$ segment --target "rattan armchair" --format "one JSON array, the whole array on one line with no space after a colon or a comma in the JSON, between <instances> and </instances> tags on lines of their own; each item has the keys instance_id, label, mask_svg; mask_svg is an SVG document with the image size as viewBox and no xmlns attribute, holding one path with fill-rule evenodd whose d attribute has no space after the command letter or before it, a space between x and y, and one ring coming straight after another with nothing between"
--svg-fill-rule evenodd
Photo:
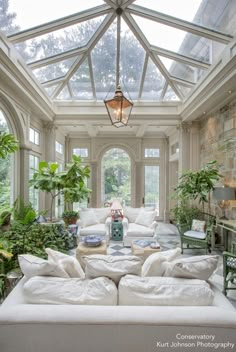
<instances>
[{"instance_id":1,"label":"rattan armchair","mask_svg":"<svg viewBox=\"0 0 236 352\"><path fill-rule=\"evenodd\" d=\"M227 294L227 290L234 290L236 289L236 285L232 286L228 286L230 282L233 284L234 284L234 280L236 280L236 242L233 242L232 245L231 252L226 252L228 251L223 252L223 267L224 285L223 292L226 296Z\"/></svg>"},{"instance_id":2,"label":"rattan armchair","mask_svg":"<svg viewBox=\"0 0 236 352\"><path fill-rule=\"evenodd\" d=\"M206 253L206 254L211 252L211 242L212 232L214 231L215 217L215 216L208 214L202 213L200 218L196 220L201 220L206 222L205 235L200 238L201 236L197 236L195 237L191 236L191 237L186 233L191 230L192 224L192 218L189 223L185 224L179 224L177 225L179 230L180 235L181 247L181 251L183 254L184 249L205 249Z\"/></svg>"}]
</instances>

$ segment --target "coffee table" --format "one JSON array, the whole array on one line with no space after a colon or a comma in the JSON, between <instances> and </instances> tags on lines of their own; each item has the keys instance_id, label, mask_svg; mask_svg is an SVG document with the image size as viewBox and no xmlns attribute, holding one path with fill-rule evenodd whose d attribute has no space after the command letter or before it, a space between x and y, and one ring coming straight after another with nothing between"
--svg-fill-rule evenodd
<instances>
[{"instance_id":1,"label":"coffee table","mask_svg":"<svg viewBox=\"0 0 236 352\"><path fill-rule=\"evenodd\" d=\"M101 245L94 247L90 247L86 245L82 242L79 243L76 249L76 257L77 259L80 263L83 268L84 268L84 264L82 258L82 256L86 255L99 254L107 254L107 245L105 240L103 241L102 241Z\"/></svg>"},{"instance_id":2,"label":"coffee table","mask_svg":"<svg viewBox=\"0 0 236 352\"><path fill-rule=\"evenodd\" d=\"M132 240L131 247L132 253L133 255L143 257L145 259L150 255L154 253L162 251L161 250L161 248L151 248L150 245L145 247L142 247L138 245L133 241Z\"/></svg>"}]
</instances>

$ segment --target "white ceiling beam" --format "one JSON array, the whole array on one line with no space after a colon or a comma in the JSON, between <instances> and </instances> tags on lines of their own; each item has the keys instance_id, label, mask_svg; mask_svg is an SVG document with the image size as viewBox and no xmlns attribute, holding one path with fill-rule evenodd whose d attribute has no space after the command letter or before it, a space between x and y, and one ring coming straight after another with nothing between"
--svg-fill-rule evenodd
<instances>
[{"instance_id":1,"label":"white ceiling beam","mask_svg":"<svg viewBox=\"0 0 236 352\"><path fill-rule=\"evenodd\" d=\"M65 80L56 89L52 96L52 99L56 99L55 98L61 91L69 80L71 78L88 56L89 54L103 35L114 20L117 14L113 12L112 14L108 14L104 20L95 33L89 41L87 45L88 48L86 52L77 60L74 63L66 74L64 78Z\"/></svg>"},{"instance_id":2,"label":"white ceiling beam","mask_svg":"<svg viewBox=\"0 0 236 352\"><path fill-rule=\"evenodd\" d=\"M184 55L173 52L169 50L164 49L153 45L152 44L150 48L155 54L174 60L180 62L184 64L190 65L199 68L204 69L208 69L210 66L210 64L194 59L188 57Z\"/></svg>"},{"instance_id":3,"label":"white ceiling beam","mask_svg":"<svg viewBox=\"0 0 236 352\"><path fill-rule=\"evenodd\" d=\"M184 86L191 87L191 88L195 86L195 83L192 82L187 80L172 76L171 75L171 80L176 83L179 84L183 85Z\"/></svg>"},{"instance_id":4,"label":"white ceiling beam","mask_svg":"<svg viewBox=\"0 0 236 352\"><path fill-rule=\"evenodd\" d=\"M144 82L146 75L147 68L149 56L147 52L146 53L143 67L142 74L140 84L139 92L138 97L140 99L142 95L143 90Z\"/></svg>"},{"instance_id":5,"label":"white ceiling beam","mask_svg":"<svg viewBox=\"0 0 236 352\"><path fill-rule=\"evenodd\" d=\"M162 92L161 97L160 95L160 100L163 100L166 93L168 87L168 83L166 82L165 82Z\"/></svg>"},{"instance_id":6,"label":"white ceiling beam","mask_svg":"<svg viewBox=\"0 0 236 352\"><path fill-rule=\"evenodd\" d=\"M122 9L125 9L137 0L126 0L128 1L124 1L124 2L121 6Z\"/></svg>"},{"instance_id":7,"label":"white ceiling beam","mask_svg":"<svg viewBox=\"0 0 236 352\"><path fill-rule=\"evenodd\" d=\"M232 36L224 33L209 29L209 28L205 27L183 20L152 10L136 5L131 5L125 10L135 15L143 17L148 19L154 21L182 30L189 32L193 34L207 38L224 44L228 44L233 38Z\"/></svg>"},{"instance_id":8,"label":"white ceiling beam","mask_svg":"<svg viewBox=\"0 0 236 352\"><path fill-rule=\"evenodd\" d=\"M8 39L14 44L28 40L56 30L76 24L85 21L92 19L99 16L105 15L112 11L109 5L104 4L85 11L84 11L56 20L25 30L15 34L9 35Z\"/></svg>"},{"instance_id":9,"label":"white ceiling beam","mask_svg":"<svg viewBox=\"0 0 236 352\"><path fill-rule=\"evenodd\" d=\"M89 69L91 84L92 86L93 98L96 99L96 93L95 84L93 70L91 55L91 52L88 56L88 61Z\"/></svg>"},{"instance_id":10,"label":"white ceiling beam","mask_svg":"<svg viewBox=\"0 0 236 352\"><path fill-rule=\"evenodd\" d=\"M105 3L114 9L117 9L117 5L111 0L103 0Z\"/></svg>"},{"instance_id":11,"label":"white ceiling beam","mask_svg":"<svg viewBox=\"0 0 236 352\"><path fill-rule=\"evenodd\" d=\"M64 82L64 75L63 77L59 77L48 81L46 81L40 84L44 87L47 87L57 84Z\"/></svg>"},{"instance_id":12,"label":"white ceiling beam","mask_svg":"<svg viewBox=\"0 0 236 352\"><path fill-rule=\"evenodd\" d=\"M32 69L34 69L42 67L59 62L73 57L82 54L87 50L87 46L83 46L83 47L78 48L67 51L47 58L42 59L32 62L28 63L28 67L29 67Z\"/></svg>"},{"instance_id":13,"label":"white ceiling beam","mask_svg":"<svg viewBox=\"0 0 236 352\"><path fill-rule=\"evenodd\" d=\"M69 81L67 85L67 87L71 98L73 101L73 94Z\"/></svg>"},{"instance_id":14,"label":"white ceiling beam","mask_svg":"<svg viewBox=\"0 0 236 352\"><path fill-rule=\"evenodd\" d=\"M145 123L141 125L140 126L137 131L136 133L136 137L141 138L143 137L147 129L148 125L148 124Z\"/></svg>"},{"instance_id":15,"label":"white ceiling beam","mask_svg":"<svg viewBox=\"0 0 236 352\"><path fill-rule=\"evenodd\" d=\"M150 48L150 44L142 32L133 18L129 13L123 13L122 16L125 21L130 29L143 47L146 52L148 53L152 60L159 70L163 76L164 76L168 83L174 91L177 96L182 100L183 96L179 89L177 88L171 80L169 73L162 62L161 61L156 55L154 55Z\"/></svg>"}]
</instances>

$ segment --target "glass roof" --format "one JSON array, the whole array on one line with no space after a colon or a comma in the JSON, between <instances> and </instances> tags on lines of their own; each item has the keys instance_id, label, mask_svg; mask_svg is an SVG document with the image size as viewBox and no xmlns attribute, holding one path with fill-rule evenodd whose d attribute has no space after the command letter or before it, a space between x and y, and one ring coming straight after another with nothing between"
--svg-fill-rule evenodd
<instances>
[{"instance_id":1,"label":"glass roof","mask_svg":"<svg viewBox=\"0 0 236 352\"><path fill-rule=\"evenodd\" d=\"M180 101L185 99L200 80L207 74L209 69L232 39L236 31L232 14L236 12L236 1L226 0L119 0L69 0L65 1L51 0L36 0L32 7L32 0L5 0L0 8L0 30L7 35L8 39L20 54L39 83L52 100L101 101L114 94L115 87L119 82L124 93L126 92L133 101Z\"/></svg>"}]
</instances>

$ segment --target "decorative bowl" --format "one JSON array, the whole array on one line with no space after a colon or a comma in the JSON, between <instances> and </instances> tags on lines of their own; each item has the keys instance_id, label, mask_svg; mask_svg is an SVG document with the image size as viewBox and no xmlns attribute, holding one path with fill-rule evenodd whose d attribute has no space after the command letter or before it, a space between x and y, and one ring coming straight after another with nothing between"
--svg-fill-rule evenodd
<instances>
[{"instance_id":1,"label":"decorative bowl","mask_svg":"<svg viewBox=\"0 0 236 352\"><path fill-rule=\"evenodd\" d=\"M90 236L86 236L83 240L85 245L92 247L95 247L101 245L102 239L102 237L98 235L88 235Z\"/></svg>"}]
</instances>

